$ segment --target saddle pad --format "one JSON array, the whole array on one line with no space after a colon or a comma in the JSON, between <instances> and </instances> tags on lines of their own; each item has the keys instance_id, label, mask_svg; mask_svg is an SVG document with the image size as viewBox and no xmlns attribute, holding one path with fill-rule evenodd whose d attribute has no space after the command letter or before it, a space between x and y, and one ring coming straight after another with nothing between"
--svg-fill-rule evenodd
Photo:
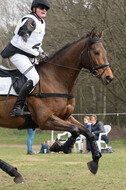
<instances>
[{"instance_id":1,"label":"saddle pad","mask_svg":"<svg viewBox=\"0 0 126 190\"><path fill-rule=\"evenodd\" d=\"M12 83L11 77L0 77L0 95L7 95L9 91L10 87ZM11 88L10 95L16 95L17 97L17 94L14 89L13 86Z\"/></svg>"}]
</instances>

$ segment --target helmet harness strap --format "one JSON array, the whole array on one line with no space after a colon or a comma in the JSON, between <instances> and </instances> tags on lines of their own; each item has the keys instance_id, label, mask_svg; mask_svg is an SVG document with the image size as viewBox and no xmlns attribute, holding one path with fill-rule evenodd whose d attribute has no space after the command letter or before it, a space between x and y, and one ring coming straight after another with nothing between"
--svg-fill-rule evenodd
<instances>
[{"instance_id":1,"label":"helmet harness strap","mask_svg":"<svg viewBox=\"0 0 126 190\"><path fill-rule=\"evenodd\" d=\"M32 11L38 19L42 20L41 17L39 17L36 11L36 8L38 7L34 7L35 11L32 10Z\"/></svg>"}]
</instances>

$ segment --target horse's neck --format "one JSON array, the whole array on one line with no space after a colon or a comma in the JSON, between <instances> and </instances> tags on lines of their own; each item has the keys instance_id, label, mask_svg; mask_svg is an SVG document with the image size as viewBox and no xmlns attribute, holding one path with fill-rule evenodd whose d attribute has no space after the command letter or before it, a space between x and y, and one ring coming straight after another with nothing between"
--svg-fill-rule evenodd
<instances>
[{"instance_id":1,"label":"horse's neck","mask_svg":"<svg viewBox=\"0 0 126 190\"><path fill-rule=\"evenodd\" d=\"M77 42L72 45L62 53L61 54L56 56L55 58L48 62L51 64L47 64L47 68L45 68L49 71L48 76L49 77L53 76L54 81L55 79L61 86L66 88L68 92L71 92L73 89L74 83L79 73L79 71L73 69L80 69L81 67L80 68L81 61L80 57L82 50L83 52L84 46L84 39ZM49 76L49 73L51 73L51 76ZM52 79L52 84L53 82L53 80ZM57 66L60 65L62 66ZM64 68L65 67L67 68Z\"/></svg>"}]
</instances>

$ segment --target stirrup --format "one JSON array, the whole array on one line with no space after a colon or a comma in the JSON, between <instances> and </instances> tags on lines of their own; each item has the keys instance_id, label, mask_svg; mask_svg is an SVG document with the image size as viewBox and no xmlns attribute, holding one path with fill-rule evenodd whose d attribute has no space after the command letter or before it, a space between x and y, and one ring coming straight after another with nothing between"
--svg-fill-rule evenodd
<instances>
[{"instance_id":1,"label":"stirrup","mask_svg":"<svg viewBox=\"0 0 126 190\"><path fill-rule=\"evenodd\" d=\"M18 105L17 107L16 105L16 109L15 107L11 112L11 117L24 117L30 115L30 112L26 111L25 112L25 107L24 105L22 109L20 105Z\"/></svg>"}]
</instances>

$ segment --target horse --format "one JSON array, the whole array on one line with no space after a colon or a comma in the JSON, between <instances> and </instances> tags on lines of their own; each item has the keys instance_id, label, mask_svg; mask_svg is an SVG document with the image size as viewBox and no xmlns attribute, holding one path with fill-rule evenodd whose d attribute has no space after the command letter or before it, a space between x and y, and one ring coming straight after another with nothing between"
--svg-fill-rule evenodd
<instances>
[{"instance_id":1,"label":"horse","mask_svg":"<svg viewBox=\"0 0 126 190\"><path fill-rule=\"evenodd\" d=\"M6 106L5 104L6 96L1 94L0 99L0 126L6 128L17 129L38 128L42 130L67 131L71 133L72 137L77 138L81 134L87 137L91 143L92 161L88 163L88 168L94 175L97 171L98 167L98 162L101 155L97 158L96 152L99 152L96 144L93 146L94 140L94 136L88 129L84 128L82 124L75 119L72 115L75 105L75 98L73 95L73 91L74 85L80 71L87 71L101 80L103 84L108 85L114 79L113 74L111 70L110 65L107 59L107 54L102 42L103 31L97 34L94 28L88 35L66 45L52 55L45 61L41 61L36 67L40 77L40 82L36 86L34 90L27 98L27 103L31 116L29 117L11 117L10 113L16 101L17 96L9 96ZM18 170L2 160L0 160L0 168L11 176L15 177L15 183L24 183L24 178L16 171ZM92 150L96 148L96 151Z\"/></svg>"}]
</instances>

